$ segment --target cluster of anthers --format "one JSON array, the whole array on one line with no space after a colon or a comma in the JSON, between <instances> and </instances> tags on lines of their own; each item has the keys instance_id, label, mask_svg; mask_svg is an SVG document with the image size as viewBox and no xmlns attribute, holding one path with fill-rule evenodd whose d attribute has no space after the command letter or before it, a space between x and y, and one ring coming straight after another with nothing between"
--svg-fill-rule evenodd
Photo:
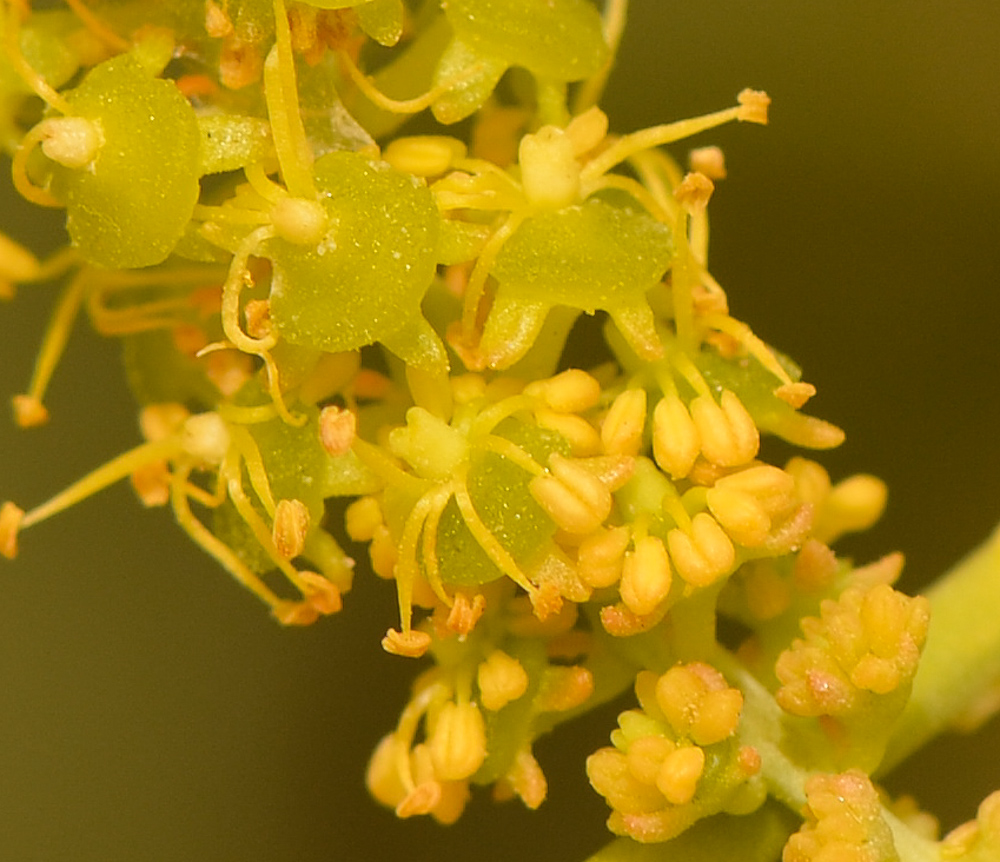
<instances>
[{"instance_id":1,"label":"cluster of anthers","mask_svg":"<svg viewBox=\"0 0 1000 862\"><path fill-rule=\"evenodd\" d=\"M625 0L608 0L602 16L588 0L495 0L294 2L162 4L146 28L124 33L113 3L43 12L5 0L4 127L17 190L36 204L66 208L70 245L44 262L10 238L0 237L0 292L69 275L27 390L13 399L21 427L47 422L44 395L77 313L84 309L99 333L121 338L146 440L27 513L9 501L0 510L0 553L13 559L21 531L126 476L146 506L169 505L182 529L287 624L306 624L340 609L355 569L342 544L366 544L373 573L396 584L400 621L382 640L389 653L434 659L418 678L396 729L378 745L367 775L372 794L402 817L426 813L445 823L460 816L474 783L539 806L547 789L532 743L561 721L634 687L642 708L623 712L611 743L588 760L589 779L611 806L610 829L639 841L668 841L705 816L754 813L769 795L804 809L805 825L787 844L786 860L892 860L893 830L870 781L908 696L928 626L927 602L894 591L899 555L856 570L829 547L841 534L870 527L885 506L885 486L869 475L833 483L819 463L796 456L779 467L761 455L762 435L821 451L842 442L839 428L799 411L814 393L795 366L730 314L725 293L707 269L707 202L726 168L717 147L694 149L687 173L661 147L731 121L767 123L768 96L746 89L730 109L617 137L597 104L625 18ZM402 118L428 108L442 124L473 117L470 142L444 135L391 138ZM945 841L956 859L998 844L994 803L988 801L975 824ZM604 317L603 339L574 325L583 314Z\"/></svg>"}]
</instances>

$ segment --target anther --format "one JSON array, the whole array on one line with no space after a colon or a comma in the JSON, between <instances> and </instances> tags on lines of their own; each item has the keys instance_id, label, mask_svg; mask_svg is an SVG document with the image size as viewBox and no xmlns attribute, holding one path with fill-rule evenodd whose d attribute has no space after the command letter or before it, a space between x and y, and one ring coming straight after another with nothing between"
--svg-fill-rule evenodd
<instances>
[{"instance_id":1,"label":"anther","mask_svg":"<svg viewBox=\"0 0 1000 862\"><path fill-rule=\"evenodd\" d=\"M300 555L303 551L311 520L308 508L298 499L280 499L276 505L272 530L272 539L279 555L286 560L290 560Z\"/></svg>"},{"instance_id":2,"label":"anther","mask_svg":"<svg viewBox=\"0 0 1000 862\"><path fill-rule=\"evenodd\" d=\"M320 441L327 453L335 457L346 454L350 449L356 435L356 416L352 411L335 406L327 406L322 409L318 422Z\"/></svg>"},{"instance_id":3,"label":"anther","mask_svg":"<svg viewBox=\"0 0 1000 862\"><path fill-rule=\"evenodd\" d=\"M640 387L626 390L617 396L608 411L601 426L601 441L606 453L619 455L638 455L641 448L642 437L646 419L646 391Z\"/></svg>"}]
</instances>

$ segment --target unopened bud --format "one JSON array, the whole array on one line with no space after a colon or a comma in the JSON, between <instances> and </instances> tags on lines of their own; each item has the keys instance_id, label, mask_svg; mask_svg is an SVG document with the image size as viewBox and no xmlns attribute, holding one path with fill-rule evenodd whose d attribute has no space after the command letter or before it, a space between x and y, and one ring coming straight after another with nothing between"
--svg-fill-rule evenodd
<instances>
[{"instance_id":1,"label":"unopened bud","mask_svg":"<svg viewBox=\"0 0 1000 862\"><path fill-rule=\"evenodd\" d=\"M754 421L737 396L729 390L724 390L718 404L710 395L699 396L690 401L689 410L700 438L702 452L709 461L720 466L735 467L748 463L756 456L759 448L759 433Z\"/></svg>"},{"instance_id":2,"label":"unopened bud","mask_svg":"<svg viewBox=\"0 0 1000 862\"><path fill-rule=\"evenodd\" d=\"M627 455L638 455L641 447L643 430L646 418L646 391L640 387L626 390L617 396L609 409L602 425L600 435L604 451L610 454Z\"/></svg>"},{"instance_id":3,"label":"unopened bud","mask_svg":"<svg viewBox=\"0 0 1000 862\"><path fill-rule=\"evenodd\" d=\"M539 427L554 431L564 438L569 445L571 453L577 457L584 457L598 455L602 448L600 434L585 418L574 414L541 409L535 412L535 421Z\"/></svg>"},{"instance_id":4,"label":"unopened bud","mask_svg":"<svg viewBox=\"0 0 1000 862\"><path fill-rule=\"evenodd\" d=\"M560 528L571 534L586 534L598 529L611 512L612 498L607 487L591 472L572 460L554 453L549 458L550 472L533 478L528 488L537 502L541 505Z\"/></svg>"},{"instance_id":5,"label":"unopened bud","mask_svg":"<svg viewBox=\"0 0 1000 862\"><path fill-rule=\"evenodd\" d=\"M384 524L381 508L377 499L370 496L360 498L349 505L345 512L345 528L348 536L355 542L367 542L373 539L376 529Z\"/></svg>"},{"instance_id":6,"label":"unopened bud","mask_svg":"<svg viewBox=\"0 0 1000 862\"><path fill-rule=\"evenodd\" d=\"M477 705L471 702L461 703L450 701L445 703L436 716L429 738L428 745L437 777L443 780L461 780L469 777L477 771L485 759L487 753L484 721Z\"/></svg>"},{"instance_id":7,"label":"unopened bud","mask_svg":"<svg viewBox=\"0 0 1000 862\"><path fill-rule=\"evenodd\" d=\"M686 665L677 665L657 679L655 690L656 702L679 738L689 738L699 745L710 745L728 738L736 731L743 704L742 694L736 689L730 687L721 673L705 663L695 662Z\"/></svg>"},{"instance_id":8,"label":"unopened bud","mask_svg":"<svg viewBox=\"0 0 1000 862\"><path fill-rule=\"evenodd\" d=\"M479 666L477 672L477 681L480 693L480 701L485 709L496 712L508 703L521 697L527 689L529 680L525 670L519 661L501 650L496 649Z\"/></svg>"},{"instance_id":9,"label":"unopened bud","mask_svg":"<svg viewBox=\"0 0 1000 862\"><path fill-rule=\"evenodd\" d=\"M661 539L654 536L646 536L636 541L634 550L626 554L619 588L622 600L626 607L637 615L642 616L652 613L668 596L672 580L668 553Z\"/></svg>"},{"instance_id":10,"label":"unopened bud","mask_svg":"<svg viewBox=\"0 0 1000 862\"><path fill-rule=\"evenodd\" d=\"M525 394L535 397L539 397L552 409L560 412L577 413L590 409L598 404L601 394L601 385L593 376L580 369L568 369L553 377L532 383L524 389Z\"/></svg>"},{"instance_id":11,"label":"unopened bud","mask_svg":"<svg viewBox=\"0 0 1000 862\"><path fill-rule=\"evenodd\" d=\"M716 582L719 578L729 573L735 562L735 551L732 542L712 516L702 511L694 516L689 533L677 528L668 532L667 541L671 559L676 570L687 583L696 587L704 587Z\"/></svg>"},{"instance_id":12,"label":"unopened bud","mask_svg":"<svg viewBox=\"0 0 1000 862\"><path fill-rule=\"evenodd\" d=\"M833 486L820 511L820 516L813 532L816 537L829 544L844 533L861 531L869 528L878 520L885 508L888 493L885 483L875 476L860 474L848 478Z\"/></svg>"},{"instance_id":13,"label":"unopened bud","mask_svg":"<svg viewBox=\"0 0 1000 862\"><path fill-rule=\"evenodd\" d=\"M676 395L666 395L659 401L654 411L652 441L654 458L661 469L675 479L680 479L687 476L695 462L702 446L698 430L689 410Z\"/></svg>"},{"instance_id":14,"label":"unopened bud","mask_svg":"<svg viewBox=\"0 0 1000 862\"><path fill-rule=\"evenodd\" d=\"M616 583L621 575L624 556L631 538L631 532L628 527L618 526L596 532L585 539L578 548L577 567L580 578L587 584L596 589L611 586Z\"/></svg>"},{"instance_id":15,"label":"unopened bud","mask_svg":"<svg viewBox=\"0 0 1000 862\"><path fill-rule=\"evenodd\" d=\"M692 800L705 766L705 757L703 749L697 746L685 746L676 749L665 758L656 779L656 786L669 802L675 805L684 805Z\"/></svg>"},{"instance_id":16,"label":"unopened bud","mask_svg":"<svg viewBox=\"0 0 1000 862\"><path fill-rule=\"evenodd\" d=\"M536 700L536 708L540 711L566 711L582 704L590 697L594 689L594 681L592 673L587 669L581 666L562 667L554 666L546 670L541 689Z\"/></svg>"}]
</instances>

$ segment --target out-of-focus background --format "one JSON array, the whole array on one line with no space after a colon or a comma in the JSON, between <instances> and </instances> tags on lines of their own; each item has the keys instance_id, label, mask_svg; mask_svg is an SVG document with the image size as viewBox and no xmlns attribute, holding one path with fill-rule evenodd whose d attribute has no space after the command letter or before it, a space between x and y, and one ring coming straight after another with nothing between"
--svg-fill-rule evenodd
<instances>
[{"instance_id":1,"label":"out-of-focus background","mask_svg":"<svg viewBox=\"0 0 1000 862\"><path fill-rule=\"evenodd\" d=\"M861 470L884 476L892 493L883 524L848 548L862 561L899 548L908 555L904 586L916 590L985 536L1000 518L997 374L1000 364L1000 8L994 0L906 3L709 0L685 3L636 0L606 104L615 130L626 131L727 106L744 86L766 89L773 98L770 127L733 126L697 138L726 148L730 173L713 198L712 270L728 291L734 313L799 361L820 392L810 410L847 428L847 443L823 459L836 477ZM316 860L580 860L604 841L605 806L586 785L582 758L607 740L618 706L539 744L536 752L550 780L550 798L537 814L478 798L455 828L397 820L368 800L361 783L368 751L393 725L414 666L383 654L377 642L395 612L390 588L361 573L343 614L303 631L280 630L257 603L184 538L164 511L143 511L123 485L24 535L19 560L0 564L0 862L312 862ZM26 433L0 421L0 496L30 506L138 439L114 343L101 343L81 325L50 390L51 425ZM910 790L949 827L974 815L976 801L1000 785L996 727L971 739L945 739L890 777L892 791ZM52 287L26 288L0 310L0 396L4 401L25 386L53 297ZM5 190L0 215L3 229L27 241L38 230Z\"/></svg>"}]
</instances>

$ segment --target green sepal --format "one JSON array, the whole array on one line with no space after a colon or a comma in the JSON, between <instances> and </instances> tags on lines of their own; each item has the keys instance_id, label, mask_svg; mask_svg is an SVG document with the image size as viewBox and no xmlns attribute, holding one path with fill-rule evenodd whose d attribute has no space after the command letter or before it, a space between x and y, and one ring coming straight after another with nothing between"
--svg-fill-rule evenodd
<instances>
[{"instance_id":1,"label":"green sepal","mask_svg":"<svg viewBox=\"0 0 1000 862\"><path fill-rule=\"evenodd\" d=\"M469 116L479 109L492 93L509 64L501 58L481 53L457 36L452 39L442 54L434 74L433 84L437 86L453 82L446 92L432 103L432 112L439 122L447 124L454 123Z\"/></svg>"},{"instance_id":2,"label":"green sepal","mask_svg":"<svg viewBox=\"0 0 1000 862\"><path fill-rule=\"evenodd\" d=\"M423 319L420 304L435 275L439 215L432 196L426 186L380 162L352 152L332 152L315 161L315 180L329 219L329 231L316 245L305 247L278 238L267 243L267 253L274 265L269 309L277 332L289 342L331 352L343 352L388 339L392 342L390 349L420 367L440 367L444 357L444 346Z\"/></svg>"},{"instance_id":3,"label":"green sepal","mask_svg":"<svg viewBox=\"0 0 1000 862\"><path fill-rule=\"evenodd\" d=\"M88 262L111 268L145 267L164 261L184 232L198 197L200 134L193 109L173 82L151 77L134 57L124 53L93 68L78 88L65 95L75 114L97 124L104 140L91 166L76 171L59 166L53 177L54 187L67 202L67 228L74 243Z\"/></svg>"},{"instance_id":4,"label":"green sepal","mask_svg":"<svg viewBox=\"0 0 1000 862\"><path fill-rule=\"evenodd\" d=\"M608 57L608 48L604 41L601 18L595 7L586 0L474 0L450 0L444 7L446 15L457 36L476 54L503 60L507 66L520 66L540 77L561 81L581 80L597 72Z\"/></svg>"},{"instance_id":5,"label":"green sepal","mask_svg":"<svg viewBox=\"0 0 1000 862\"><path fill-rule=\"evenodd\" d=\"M403 31L405 11L402 0L373 0L362 4L355 8L359 24L364 33L380 44L386 46L394 46L399 40Z\"/></svg>"},{"instance_id":6,"label":"green sepal","mask_svg":"<svg viewBox=\"0 0 1000 862\"><path fill-rule=\"evenodd\" d=\"M264 119L230 114L211 114L197 117L201 143L199 165L199 173L204 175L238 170L251 164L274 158L274 148L269 125Z\"/></svg>"},{"instance_id":7,"label":"green sepal","mask_svg":"<svg viewBox=\"0 0 1000 862\"><path fill-rule=\"evenodd\" d=\"M487 450L473 453L470 457L466 481L471 501L482 522L519 565L528 566L547 546L555 531L555 525L531 495L528 487L532 475L506 458ZM444 583L462 586L474 586L497 580L503 573L489 557L468 529L455 502L450 500L444 511L439 524L436 547L441 578ZM507 419L493 432L514 443L541 464L545 464L553 451L568 455L568 445L559 434L513 419Z\"/></svg>"},{"instance_id":8,"label":"green sepal","mask_svg":"<svg viewBox=\"0 0 1000 862\"><path fill-rule=\"evenodd\" d=\"M563 305L591 314L600 309L608 312L634 351L650 359L658 355L662 349L645 293L659 282L669 266L673 251L671 230L640 209L616 206L600 198L592 198L584 203L528 218L500 250L491 273L499 284L494 303L485 325L480 350L492 367L505 367L518 359L529 349L545 312L554 305Z\"/></svg>"}]
</instances>

